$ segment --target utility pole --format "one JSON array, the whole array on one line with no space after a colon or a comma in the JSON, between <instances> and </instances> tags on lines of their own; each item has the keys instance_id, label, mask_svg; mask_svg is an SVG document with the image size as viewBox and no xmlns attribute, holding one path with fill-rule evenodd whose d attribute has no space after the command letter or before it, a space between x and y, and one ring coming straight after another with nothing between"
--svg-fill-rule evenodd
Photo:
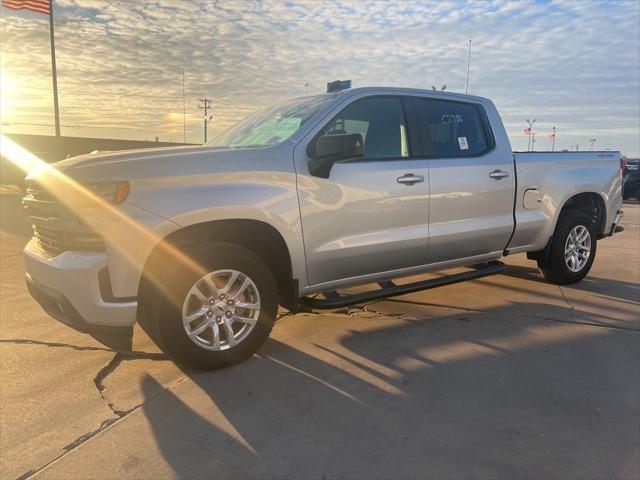
<instances>
[{"instance_id":1,"label":"utility pole","mask_svg":"<svg viewBox=\"0 0 640 480\"><path fill-rule=\"evenodd\" d=\"M212 115L208 115L208 111L212 108L211 99L204 98L199 100L198 108L204 110L204 143L207 144L207 127L212 118Z\"/></svg>"},{"instance_id":2,"label":"utility pole","mask_svg":"<svg viewBox=\"0 0 640 480\"><path fill-rule=\"evenodd\" d=\"M468 61L467 70L466 83L465 94L469 93L468 92L469 84L470 58L471 60L471 45L472 41L470 40L469 39L468 52Z\"/></svg>"}]
</instances>

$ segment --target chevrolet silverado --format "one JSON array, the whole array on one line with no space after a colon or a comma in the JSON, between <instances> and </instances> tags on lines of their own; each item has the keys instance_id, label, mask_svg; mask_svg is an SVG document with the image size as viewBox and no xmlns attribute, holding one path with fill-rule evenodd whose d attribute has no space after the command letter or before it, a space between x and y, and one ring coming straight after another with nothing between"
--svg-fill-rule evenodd
<instances>
[{"instance_id":1,"label":"chevrolet silverado","mask_svg":"<svg viewBox=\"0 0 640 480\"><path fill-rule=\"evenodd\" d=\"M196 369L213 369L237 363L255 353L270 335L280 305L288 310L336 308L503 272L502 256L524 253L537 264L547 281L558 284L576 283L587 275L595 259L597 242L619 230L621 200L620 152L513 153L498 111L490 100L472 95L399 88L359 88L287 100L251 116L205 145L89 154L32 170L27 177L23 206L35 233L25 249L26 281L32 295L52 317L106 342L115 339L130 341L136 320L174 361ZM463 266L463 272L408 283L397 278ZM350 286L375 284L360 294L343 291Z\"/></svg>"}]
</instances>

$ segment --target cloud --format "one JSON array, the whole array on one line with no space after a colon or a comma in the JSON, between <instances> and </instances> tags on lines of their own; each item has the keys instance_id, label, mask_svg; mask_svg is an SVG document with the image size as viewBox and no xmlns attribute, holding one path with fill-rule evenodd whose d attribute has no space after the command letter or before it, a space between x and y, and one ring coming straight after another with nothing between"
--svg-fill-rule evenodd
<instances>
[{"instance_id":1,"label":"cloud","mask_svg":"<svg viewBox=\"0 0 640 480\"><path fill-rule=\"evenodd\" d=\"M491 97L502 113L516 150L526 148L526 138L522 134L526 117L536 117L541 149L552 126L558 126L558 146L565 147L596 137L598 147L617 149L635 155L639 154L640 62L640 6L637 2L559 1L396 2L274 1L169 1L127 2L123 0L56 0L56 36L62 123L97 127L78 130L74 134L132 138L181 139L181 118L169 123L165 115L182 111L182 72L184 68L189 140L197 143L202 137L201 115L196 106L199 98L213 98L215 131L221 131L245 115L272 102L305 93L305 83L310 83L312 92L323 92L327 80L351 78L354 86L377 85L422 87L446 84L449 90L464 91L468 41L472 39L470 93ZM2 72L20 86L9 107L3 107L3 120L39 116L39 122L51 122L50 68L47 20L42 15L4 12L1 21Z\"/></svg>"}]
</instances>

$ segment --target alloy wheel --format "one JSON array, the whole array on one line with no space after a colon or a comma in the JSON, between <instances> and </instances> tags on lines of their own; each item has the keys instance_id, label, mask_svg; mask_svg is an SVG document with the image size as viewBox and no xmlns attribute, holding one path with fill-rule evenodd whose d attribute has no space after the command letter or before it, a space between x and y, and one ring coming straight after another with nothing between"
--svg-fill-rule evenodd
<instances>
[{"instance_id":1,"label":"alloy wheel","mask_svg":"<svg viewBox=\"0 0 640 480\"><path fill-rule=\"evenodd\" d=\"M576 225L570 232L566 240L564 253L565 257L565 262L570 271L576 273L581 271L585 266L590 258L591 250L591 236L588 228L583 225Z\"/></svg>"},{"instance_id":2,"label":"alloy wheel","mask_svg":"<svg viewBox=\"0 0 640 480\"><path fill-rule=\"evenodd\" d=\"M196 345L207 350L216 351L226 350L239 344L247 338L257 323L260 312L260 295L254 282L244 273L230 269L213 271L205 275L194 284L187 294L183 304L182 313L183 326L187 335Z\"/></svg>"}]
</instances>

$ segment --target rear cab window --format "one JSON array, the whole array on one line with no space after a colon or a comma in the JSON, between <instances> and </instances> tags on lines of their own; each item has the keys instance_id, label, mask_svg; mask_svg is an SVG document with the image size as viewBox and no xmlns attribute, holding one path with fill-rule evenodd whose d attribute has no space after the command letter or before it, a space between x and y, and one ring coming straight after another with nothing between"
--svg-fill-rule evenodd
<instances>
[{"instance_id":1,"label":"rear cab window","mask_svg":"<svg viewBox=\"0 0 640 480\"><path fill-rule=\"evenodd\" d=\"M476 104L463 102L419 97L414 97L420 127L423 155L433 158L472 157L482 155L493 148L493 139L482 107Z\"/></svg>"}]
</instances>

